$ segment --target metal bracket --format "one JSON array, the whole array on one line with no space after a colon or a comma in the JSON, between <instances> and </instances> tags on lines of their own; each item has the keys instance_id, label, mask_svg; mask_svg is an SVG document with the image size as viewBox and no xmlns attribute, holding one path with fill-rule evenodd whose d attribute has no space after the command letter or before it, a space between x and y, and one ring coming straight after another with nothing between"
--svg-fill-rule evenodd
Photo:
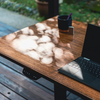
<instances>
[{"instance_id":1,"label":"metal bracket","mask_svg":"<svg viewBox=\"0 0 100 100\"><path fill-rule=\"evenodd\" d=\"M42 75L40 75L40 74L36 72L31 69L27 68L24 68L23 70L23 74L29 78L35 80L36 80L42 77Z\"/></svg>"}]
</instances>

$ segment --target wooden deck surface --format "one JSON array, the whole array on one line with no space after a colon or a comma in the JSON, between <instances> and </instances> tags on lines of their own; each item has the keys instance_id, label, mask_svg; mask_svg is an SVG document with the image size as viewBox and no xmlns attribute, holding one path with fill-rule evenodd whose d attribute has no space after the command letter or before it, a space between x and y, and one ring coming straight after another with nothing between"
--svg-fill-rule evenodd
<instances>
[{"instance_id":1,"label":"wooden deck surface","mask_svg":"<svg viewBox=\"0 0 100 100\"><path fill-rule=\"evenodd\" d=\"M9 60L5 56L1 55L0 56L0 100L54 100L54 92L53 94L54 88L54 84L50 82L43 78L41 78L35 81L30 79L23 75L22 71L23 69L23 67L17 64L16 63ZM0 37L4 36L10 33L12 33L16 31L17 31L17 29L5 24L1 22L0 23ZM82 99L73 94L69 92L65 93L68 95L68 99L71 100L82 100Z\"/></svg>"}]
</instances>

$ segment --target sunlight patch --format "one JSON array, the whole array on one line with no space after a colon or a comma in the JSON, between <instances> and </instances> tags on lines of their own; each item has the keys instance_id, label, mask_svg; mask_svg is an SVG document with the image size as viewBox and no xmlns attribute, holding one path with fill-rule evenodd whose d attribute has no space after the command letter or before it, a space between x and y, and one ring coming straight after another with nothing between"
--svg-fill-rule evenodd
<instances>
[{"instance_id":1,"label":"sunlight patch","mask_svg":"<svg viewBox=\"0 0 100 100\"><path fill-rule=\"evenodd\" d=\"M48 64L52 63L53 61L52 57L43 57L43 60L42 58L41 63Z\"/></svg>"},{"instance_id":2,"label":"sunlight patch","mask_svg":"<svg viewBox=\"0 0 100 100\"><path fill-rule=\"evenodd\" d=\"M6 36L6 40L9 42L13 40L16 36L15 34L10 34Z\"/></svg>"}]
</instances>

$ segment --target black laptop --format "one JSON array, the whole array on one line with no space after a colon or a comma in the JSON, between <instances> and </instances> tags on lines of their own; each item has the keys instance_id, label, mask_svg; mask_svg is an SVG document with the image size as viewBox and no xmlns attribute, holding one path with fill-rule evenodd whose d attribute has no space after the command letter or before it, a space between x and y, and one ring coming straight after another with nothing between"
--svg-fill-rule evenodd
<instances>
[{"instance_id":1,"label":"black laptop","mask_svg":"<svg viewBox=\"0 0 100 100\"><path fill-rule=\"evenodd\" d=\"M78 58L62 67L63 68L58 69L59 72L65 75L78 81L95 89L99 91L100 91L100 27L95 25L89 24L88 24L85 38L83 48L81 57Z\"/></svg>"}]
</instances>

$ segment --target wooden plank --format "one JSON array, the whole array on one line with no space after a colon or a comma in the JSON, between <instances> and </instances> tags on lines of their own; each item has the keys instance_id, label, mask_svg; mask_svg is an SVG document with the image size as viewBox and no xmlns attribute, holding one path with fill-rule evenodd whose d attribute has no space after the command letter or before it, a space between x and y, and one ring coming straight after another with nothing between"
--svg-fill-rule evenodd
<instances>
[{"instance_id":1,"label":"wooden plank","mask_svg":"<svg viewBox=\"0 0 100 100\"><path fill-rule=\"evenodd\" d=\"M18 29L15 28L8 25L4 23L0 22L0 37L1 37L14 32L18 30Z\"/></svg>"},{"instance_id":2,"label":"wooden plank","mask_svg":"<svg viewBox=\"0 0 100 100\"><path fill-rule=\"evenodd\" d=\"M0 65L0 74L2 74L9 80L11 80L7 82L7 80L3 81L5 80L2 79L3 84L7 84L5 85L10 87L9 88L13 89L14 91L23 96L29 99L29 100L33 100L31 99L34 98L34 100L53 100L53 96L44 91L33 84L32 80L31 79L29 83L29 79L18 73L17 73L14 71L6 67L5 65L1 64Z\"/></svg>"},{"instance_id":3,"label":"wooden plank","mask_svg":"<svg viewBox=\"0 0 100 100\"><path fill-rule=\"evenodd\" d=\"M51 82L43 78L41 78L35 81L31 81L29 78L27 81L31 82L35 85L39 87L44 90L53 95L53 92L50 91L54 91L54 84ZM3 56L0 56L0 62L6 65L6 68L8 66L10 68L20 73L20 74L24 74L22 72L23 68L24 67L20 66L13 62L9 60ZM71 94L67 97L69 100L79 100L77 99L82 100L82 99L77 96L69 92L67 92L67 96L69 93ZM45 85L46 88L44 88ZM49 90L46 89L47 87L48 89ZM36 82L36 83L35 84L35 82Z\"/></svg>"},{"instance_id":4,"label":"wooden plank","mask_svg":"<svg viewBox=\"0 0 100 100\"><path fill-rule=\"evenodd\" d=\"M0 35L0 37L2 37L8 34L10 32L2 32L1 30Z\"/></svg>"},{"instance_id":5,"label":"wooden plank","mask_svg":"<svg viewBox=\"0 0 100 100\"><path fill-rule=\"evenodd\" d=\"M11 100L5 96L1 93L0 94L0 99L3 100Z\"/></svg>"},{"instance_id":6,"label":"wooden plank","mask_svg":"<svg viewBox=\"0 0 100 100\"><path fill-rule=\"evenodd\" d=\"M4 85L0 84L0 92L10 99L13 100L26 100L26 99L17 94L6 87ZM0 99L1 99L1 98L0 97Z\"/></svg>"},{"instance_id":7,"label":"wooden plank","mask_svg":"<svg viewBox=\"0 0 100 100\"><path fill-rule=\"evenodd\" d=\"M22 71L23 71L23 67L17 64L3 56L0 55L0 63L3 63L4 64L15 71L16 71L21 74L23 74Z\"/></svg>"},{"instance_id":8,"label":"wooden plank","mask_svg":"<svg viewBox=\"0 0 100 100\"><path fill-rule=\"evenodd\" d=\"M14 32L18 30L18 29L15 28L6 24L2 22L0 22L0 27L5 27L3 28L10 30L8 31Z\"/></svg>"},{"instance_id":9,"label":"wooden plank","mask_svg":"<svg viewBox=\"0 0 100 100\"><path fill-rule=\"evenodd\" d=\"M53 94L51 91L54 91L54 84L51 82L43 78L41 78L35 81L33 81L34 84L38 86L51 94ZM15 63L8 59L3 56L0 56L0 62L4 64L6 65L4 66L6 66L21 74L23 75L22 70L23 72L23 67ZM46 89L42 87L43 85L44 86L50 90L52 90L50 91L49 91ZM38 85L39 83L40 85ZM42 86L40 86L41 84ZM36 84L36 83L37 83L38 84Z\"/></svg>"},{"instance_id":10,"label":"wooden plank","mask_svg":"<svg viewBox=\"0 0 100 100\"><path fill-rule=\"evenodd\" d=\"M26 91L28 90L24 88L14 82L6 77L4 75L0 74L0 83L1 83L6 87L10 89L14 92L20 95L20 96L25 98L29 100L33 100L31 99L34 98L34 100L43 100L43 99L39 97L39 96L29 92L30 91ZM30 95L27 94L31 93L30 94ZM32 95L32 96L31 97L31 95Z\"/></svg>"}]
</instances>

